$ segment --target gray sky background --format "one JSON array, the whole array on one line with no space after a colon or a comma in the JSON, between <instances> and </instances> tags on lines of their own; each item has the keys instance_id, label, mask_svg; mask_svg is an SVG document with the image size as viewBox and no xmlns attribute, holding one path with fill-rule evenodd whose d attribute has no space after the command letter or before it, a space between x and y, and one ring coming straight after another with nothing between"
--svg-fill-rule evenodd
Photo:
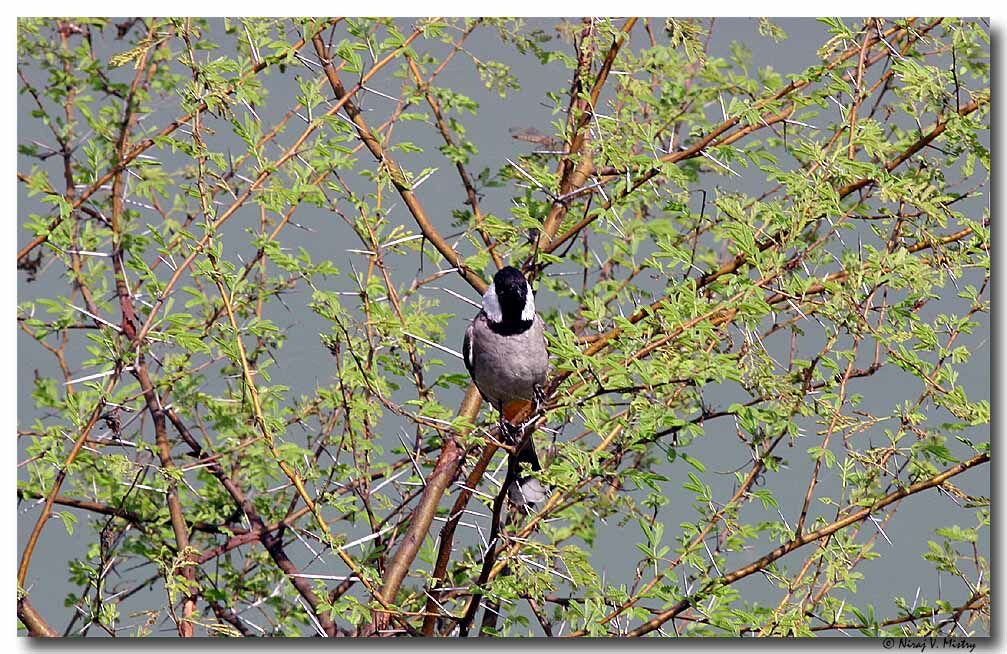
<instances>
[{"instance_id":1,"label":"gray sky background","mask_svg":"<svg viewBox=\"0 0 1007 654\"><path fill-rule=\"evenodd\" d=\"M553 117L542 101L549 90L567 91L569 72L558 63L543 68L532 56L522 56L487 30L469 40L466 47L478 57L507 63L521 82L522 90L503 100L484 87L471 63L458 56L438 80L439 86L459 89L480 103L479 115L463 117L468 132L479 149L468 170L497 170L533 147L510 137L510 128L534 127L548 134ZM893 594L911 598L918 587L932 598L939 582L932 564L919 558L935 527L971 517L934 490L903 503L885 531L894 545L879 540L875 548L883 556L858 568L866 576L853 602L860 607L872 602L880 614L891 614ZM328 384L335 367L318 338L330 325L305 308L310 297L301 289L283 297L290 311L273 302L271 318L290 335L271 371L273 383L289 385L291 398L312 394L315 386ZM782 74L798 72L817 61L816 51L827 38L825 26L810 19L778 19L790 38L779 45L757 34L757 19L716 19L710 55L727 57L735 40L751 49L753 66L770 65ZM43 533L30 575L33 603L61 631L66 623L63 599L72 588L62 567L69 558L82 555L95 535L83 526L88 516L78 513L81 522L71 538L56 520ZM460 208L464 195L453 168L437 153L438 134L425 126L402 123L396 128L395 140L412 140L430 154L401 156L400 163L414 171L431 164L440 168L419 190L419 197L440 228L450 233L450 210ZM315 260L330 258L345 274L365 260L344 250L359 244L341 221L324 211L302 206L293 219L314 229L313 233L287 228L280 237L285 248L305 247ZM632 524L600 526L592 561L609 582L631 582L638 553L630 544L639 538ZM17 338L18 426L27 427L37 416L31 397L33 375L60 377L53 358L19 330ZM732 470L745 463L748 451L738 445L731 423L710 422L703 437L693 443L688 452L714 470ZM799 513L810 470L805 449L813 444L809 439L782 453L793 462L789 469L768 479L784 514L792 523ZM990 331L987 315L979 315L981 327L960 342L976 353L959 380L971 400L990 399ZM860 383L856 391L867 396L865 410L886 410L920 390L904 386L905 375L888 370ZM664 486L673 498L661 515L666 525L665 544L672 544L680 522L693 519L690 495L679 488L689 466L679 460L662 471L672 480ZM269 126L286 110L296 90L292 74L263 77L272 95L258 113ZM67 293L67 284L53 266L30 285L18 271L18 302ZM226 255L233 260L253 253L244 230L257 222L257 211L246 209L225 228ZM781 593L765 576L755 575L735 585L747 602L776 603ZM444 294L437 299L454 314L445 344L458 349L473 308ZM50 134L30 116L31 98L18 96L18 142L49 141ZM709 175L707 188L756 192L766 187L757 170L738 179ZM990 466L982 467L955 480L967 492L990 495ZM488 189L482 210L507 218L512 188ZM38 198L30 199L18 184L18 245L31 238L20 226L30 212L42 212ZM39 510L25 502L18 509L18 556ZM964 601L967 591L960 580L943 580L942 592L950 602ZM760 543L752 551L734 554L728 565L736 566L757 558L776 544ZM719 500L732 492L732 477L706 475ZM394 104L375 95L366 95L363 107L382 117ZM394 276L399 281L413 279L418 259L401 259ZM372 85L383 92L397 96L400 82L382 73ZM123 611L164 601L160 592L140 595ZM470 288L451 275L440 284L476 300ZM838 483L834 473L823 474L819 494L832 494ZM405 207L391 200L391 217L411 227ZM107 37L96 40L106 55L114 54L123 44ZM941 301L928 308L927 312L962 311L961 304ZM170 104L146 121L160 126L176 109ZM555 19L530 19L528 24L554 34ZM722 407L735 400L712 389L707 401ZM457 406L461 392L439 392L445 406ZM338 290L351 290L349 279L331 278L326 282ZM984 197L972 202L973 215L978 217L988 200ZM989 533L983 531L980 552L989 557ZM82 348L72 350L71 366L87 357ZM444 356L447 367L463 372L462 362ZM783 559L784 564L793 567L807 552ZM637 29L633 49L644 46L644 34ZM554 306L548 296L536 297L540 307ZM19 155L17 169L27 171L29 164ZM371 160L361 152L361 166L370 167ZM233 151L242 152L243 144L234 139ZM23 443L18 444L18 461L24 459ZM768 345L786 351L782 341ZM975 435L990 433L987 425Z\"/></svg>"}]
</instances>

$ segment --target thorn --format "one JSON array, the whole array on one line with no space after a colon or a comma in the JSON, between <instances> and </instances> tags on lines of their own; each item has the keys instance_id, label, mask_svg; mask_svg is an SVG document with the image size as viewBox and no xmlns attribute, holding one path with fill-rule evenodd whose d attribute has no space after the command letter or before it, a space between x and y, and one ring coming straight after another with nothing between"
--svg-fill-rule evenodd
<instances>
[{"instance_id":1,"label":"thorn","mask_svg":"<svg viewBox=\"0 0 1007 654\"><path fill-rule=\"evenodd\" d=\"M450 354L460 359L463 359L462 354L450 348L438 344L418 336L412 334L408 332L403 331L403 334L408 337Z\"/></svg>"}]
</instances>

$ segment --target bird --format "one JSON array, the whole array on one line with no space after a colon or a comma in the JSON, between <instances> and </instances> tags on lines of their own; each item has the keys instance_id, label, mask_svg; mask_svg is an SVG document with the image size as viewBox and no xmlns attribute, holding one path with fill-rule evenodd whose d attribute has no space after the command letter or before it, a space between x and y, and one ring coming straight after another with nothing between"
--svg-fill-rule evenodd
<instances>
[{"instance_id":1,"label":"bird","mask_svg":"<svg viewBox=\"0 0 1007 654\"><path fill-rule=\"evenodd\" d=\"M511 422L530 403L540 406L543 399L543 388L549 372L549 355L546 347L544 323L536 311L533 291L521 271L511 266L499 269L482 298L481 309L466 329L462 351L464 363L473 381L484 399L499 412L501 433L510 437L515 427ZM508 474L508 497L515 506L529 507L545 498L548 490L538 479L520 474L525 463L534 471L542 469L530 437L517 442L517 452L511 456Z\"/></svg>"}]
</instances>

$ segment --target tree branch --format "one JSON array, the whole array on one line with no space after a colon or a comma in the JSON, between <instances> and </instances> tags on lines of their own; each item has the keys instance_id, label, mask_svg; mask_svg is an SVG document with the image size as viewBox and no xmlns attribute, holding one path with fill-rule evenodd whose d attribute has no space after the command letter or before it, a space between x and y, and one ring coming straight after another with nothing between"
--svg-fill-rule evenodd
<instances>
[{"instance_id":1,"label":"tree branch","mask_svg":"<svg viewBox=\"0 0 1007 654\"><path fill-rule=\"evenodd\" d=\"M409 185L402 170L387 152L368 127L359 110L352 101L352 93L347 93L329 56L324 43L318 34L311 39L332 89L340 105L345 105L345 111L357 129L361 139L376 159L388 171L391 181L424 235L441 254L478 293L484 293L488 285L476 272L466 268L462 259L440 234L429 219L422 205ZM363 77L365 82L373 68Z\"/></svg>"},{"instance_id":2,"label":"tree branch","mask_svg":"<svg viewBox=\"0 0 1007 654\"><path fill-rule=\"evenodd\" d=\"M131 162L155 144L159 138L169 135L182 125L189 122L193 117L207 109L209 105L204 101L191 113L181 116L164 127L155 135L145 139L126 152L117 163L73 200L71 207L72 211L79 209L81 205L117 175L123 172ZM37 236L17 253L17 262L21 261L26 257L38 246L46 242L51 234L62 222L62 218L58 217L50 223L45 233ZM232 87L236 88L243 81L260 72L272 63L285 60L285 55L281 54L260 62L238 80ZM337 18L326 22L318 27L319 32L327 27L335 24L342 19ZM306 44L303 38L292 46L293 51L298 51ZM228 93L234 93L233 89Z\"/></svg>"},{"instance_id":3,"label":"tree branch","mask_svg":"<svg viewBox=\"0 0 1007 654\"><path fill-rule=\"evenodd\" d=\"M34 637L57 638L59 635L36 610L26 596L18 598L17 617L27 629L29 636Z\"/></svg>"},{"instance_id":4,"label":"tree branch","mask_svg":"<svg viewBox=\"0 0 1007 654\"><path fill-rule=\"evenodd\" d=\"M729 585L763 569L774 561L799 548L828 536L852 524L866 519L879 510L904 498L943 484L947 480L972 468L989 462L990 458L989 454L980 454L928 479L892 492L875 502L872 506L864 508L819 529L790 540L753 562L715 579L706 584L701 591L680 601L670 609L661 613L628 633L628 637L638 637L654 631L697 601L706 593L715 588Z\"/></svg>"}]
</instances>

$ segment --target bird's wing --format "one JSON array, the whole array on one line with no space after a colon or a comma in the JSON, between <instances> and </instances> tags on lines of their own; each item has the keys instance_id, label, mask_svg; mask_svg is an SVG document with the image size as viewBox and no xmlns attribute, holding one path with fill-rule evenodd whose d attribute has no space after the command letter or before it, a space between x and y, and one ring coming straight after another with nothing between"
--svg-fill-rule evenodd
<instances>
[{"instance_id":1,"label":"bird's wing","mask_svg":"<svg viewBox=\"0 0 1007 654\"><path fill-rule=\"evenodd\" d=\"M474 378L474 370L472 352L472 336L474 329L474 320L466 329L463 342L462 352L464 364L470 375Z\"/></svg>"}]
</instances>

